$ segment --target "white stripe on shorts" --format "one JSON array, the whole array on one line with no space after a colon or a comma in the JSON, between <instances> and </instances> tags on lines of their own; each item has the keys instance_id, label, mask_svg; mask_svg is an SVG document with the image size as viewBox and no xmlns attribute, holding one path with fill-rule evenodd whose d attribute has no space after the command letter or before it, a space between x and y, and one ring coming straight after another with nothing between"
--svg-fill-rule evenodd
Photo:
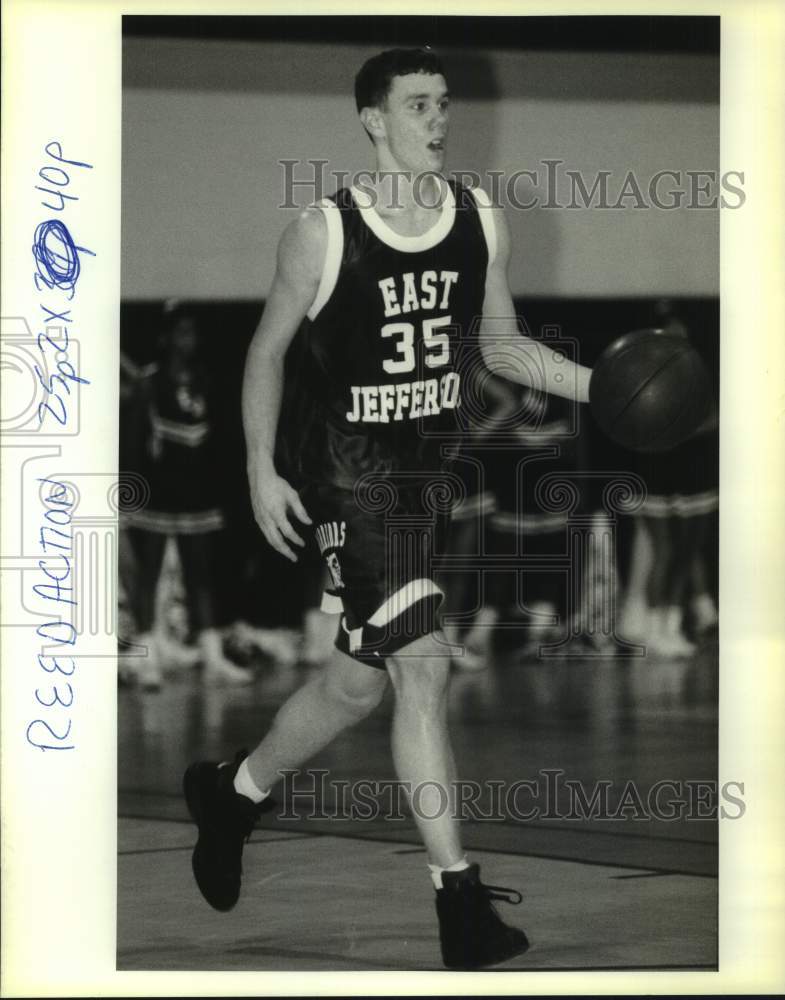
<instances>
[{"instance_id":1,"label":"white stripe on shorts","mask_svg":"<svg viewBox=\"0 0 785 1000\"><path fill-rule=\"evenodd\" d=\"M409 608L417 601L436 594L444 597L443 591L429 578L419 578L406 584L387 599L368 620L368 624L377 627L386 625Z\"/></svg>"}]
</instances>

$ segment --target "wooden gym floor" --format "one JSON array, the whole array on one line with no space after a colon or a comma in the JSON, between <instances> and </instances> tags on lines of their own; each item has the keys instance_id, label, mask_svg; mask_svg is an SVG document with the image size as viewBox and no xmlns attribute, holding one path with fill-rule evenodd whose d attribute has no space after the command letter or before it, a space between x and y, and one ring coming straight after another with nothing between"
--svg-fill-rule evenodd
<instances>
[{"instance_id":1,"label":"wooden gym floor","mask_svg":"<svg viewBox=\"0 0 785 1000\"><path fill-rule=\"evenodd\" d=\"M255 745L284 696L308 674L304 669L262 667L254 687L234 690L203 687L197 672L171 677L160 694L122 688L119 701L118 968L126 970L433 970L441 969L432 887L412 819L303 818L311 808L302 804L299 819L280 817L280 811L263 816L244 853L244 895L228 915L213 911L202 899L191 877L190 854L196 836L179 791L183 769L194 759L227 759L238 747ZM561 797L551 814L530 819L464 820L464 842L489 883L518 888L523 894L522 906L498 905L503 917L525 929L533 945L527 954L498 968L536 970L623 969L712 969L717 965L717 824L715 819L563 818L570 803ZM580 781L589 797L596 782L609 781L613 806L631 781L644 802L651 786L664 779L679 783L682 795L690 795L686 783L717 780L717 648L709 642L689 661L595 658L524 662L510 649L483 672L454 674L451 692L452 733L462 779L511 783L534 778L545 788L544 771L564 771L559 780ZM391 704L388 698L374 715L341 737L309 765L328 772L320 801L324 812L334 811L340 789L331 782L394 779L388 741ZM522 811L533 804L526 796L518 800ZM478 804L488 812L487 795Z\"/></svg>"}]
</instances>

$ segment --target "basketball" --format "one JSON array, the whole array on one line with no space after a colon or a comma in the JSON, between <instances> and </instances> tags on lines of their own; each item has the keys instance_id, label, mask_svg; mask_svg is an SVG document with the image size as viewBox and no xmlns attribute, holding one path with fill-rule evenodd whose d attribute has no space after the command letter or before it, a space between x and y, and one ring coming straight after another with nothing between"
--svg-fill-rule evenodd
<instances>
[{"instance_id":1,"label":"basketball","mask_svg":"<svg viewBox=\"0 0 785 1000\"><path fill-rule=\"evenodd\" d=\"M656 452L669 450L692 436L710 415L714 403L710 376L700 356L685 337L654 329L644 329L625 334L609 346L600 357L592 372L589 389L591 411L605 433L623 447L642 452Z\"/></svg>"}]
</instances>

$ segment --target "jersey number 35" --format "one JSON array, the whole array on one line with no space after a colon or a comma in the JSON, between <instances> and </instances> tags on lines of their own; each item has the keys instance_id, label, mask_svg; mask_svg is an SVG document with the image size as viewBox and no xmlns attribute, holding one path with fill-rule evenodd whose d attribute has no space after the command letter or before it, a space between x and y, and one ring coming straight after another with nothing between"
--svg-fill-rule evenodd
<instances>
[{"instance_id":1,"label":"jersey number 35","mask_svg":"<svg viewBox=\"0 0 785 1000\"><path fill-rule=\"evenodd\" d=\"M399 374L414 371L416 362L414 346L415 328L414 323L404 322L392 322L384 325L380 331L383 338L397 337L395 344L397 357L383 360L383 368L386 373ZM435 318L425 319L422 323L422 335L425 348L425 365L431 369L441 367L450 363L450 348L448 332L437 332L439 328L451 326L451 316Z\"/></svg>"}]
</instances>

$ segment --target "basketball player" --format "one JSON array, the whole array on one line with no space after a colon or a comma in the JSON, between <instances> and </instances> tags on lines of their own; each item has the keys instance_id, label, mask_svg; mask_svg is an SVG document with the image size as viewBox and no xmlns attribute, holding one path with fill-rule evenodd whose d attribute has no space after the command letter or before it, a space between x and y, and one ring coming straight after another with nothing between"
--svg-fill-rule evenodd
<instances>
[{"instance_id":1,"label":"basketball player","mask_svg":"<svg viewBox=\"0 0 785 1000\"><path fill-rule=\"evenodd\" d=\"M452 797L456 773L446 720L449 650L437 626L442 595L429 566L429 553L438 549L444 518L435 517L429 487L448 481L440 443L453 431L461 404L461 348L475 317L484 316L480 337L483 358L512 379L582 401L588 398L589 371L519 335L506 275L510 249L506 224L481 191L470 192L443 178L450 98L439 59L429 50L395 50L379 54L363 65L355 81L356 110L375 149L377 172L371 183L343 190L304 212L285 231L278 246L277 270L261 323L249 349L243 396L250 488L255 516L267 541L291 560L312 531L332 577L325 606L341 614L335 652L328 666L282 704L267 735L249 756L239 753L233 763L196 763L185 773L184 792L200 833L192 860L196 880L207 901L217 909L230 910L239 897L242 847L259 813L271 807L269 792L283 769L298 767L377 706L390 682L395 696L391 747L397 775L406 787L426 789L413 814L428 853L445 966L475 968L504 961L529 947L525 933L502 922L491 900L521 901L519 894L485 885L462 850ZM286 477L276 465L274 447L282 397L284 354L306 316L301 389L282 429L296 436L284 450ZM404 545L387 538L391 522L403 525Z\"/></svg>"}]
</instances>

